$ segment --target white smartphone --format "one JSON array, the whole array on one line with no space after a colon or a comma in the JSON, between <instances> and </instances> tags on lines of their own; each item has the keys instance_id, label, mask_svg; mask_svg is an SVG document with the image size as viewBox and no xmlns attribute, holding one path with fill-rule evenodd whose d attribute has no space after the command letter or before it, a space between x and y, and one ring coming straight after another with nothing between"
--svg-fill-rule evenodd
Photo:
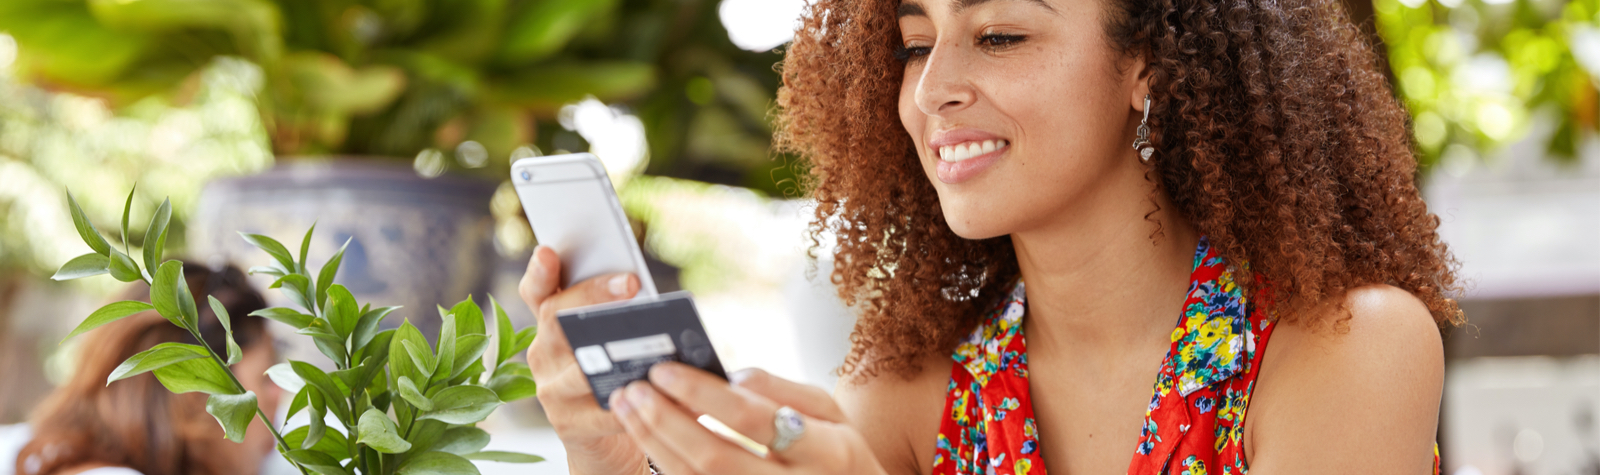
<instances>
[{"instance_id":1,"label":"white smartphone","mask_svg":"<svg viewBox=\"0 0 1600 475\"><path fill-rule=\"evenodd\" d=\"M561 284L564 288L594 277L612 273L631 272L638 276L640 287L636 299L656 298L658 293L634 234L602 163L590 153L523 158L511 165L511 179L538 243L553 248L560 256L562 267Z\"/></svg>"}]
</instances>

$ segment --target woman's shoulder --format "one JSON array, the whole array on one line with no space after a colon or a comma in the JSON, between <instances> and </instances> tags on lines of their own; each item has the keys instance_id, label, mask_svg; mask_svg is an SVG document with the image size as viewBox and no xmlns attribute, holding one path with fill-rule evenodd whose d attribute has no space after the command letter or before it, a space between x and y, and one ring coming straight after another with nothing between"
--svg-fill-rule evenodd
<instances>
[{"instance_id":1,"label":"woman's shoulder","mask_svg":"<svg viewBox=\"0 0 1600 475\"><path fill-rule=\"evenodd\" d=\"M1411 293L1391 285L1368 285L1351 290L1306 315L1277 324L1266 350L1249 407L1246 446L1252 468L1319 452L1333 460L1349 458L1380 462L1384 459L1397 464L1430 458L1444 376L1444 360L1441 334L1426 305ZM1327 467L1354 466L1336 462Z\"/></svg>"},{"instance_id":2,"label":"woman's shoulder","mask_svg":"<svg viewBox=\"0 0 1600 475\"><path fill-rule=\"evenodd\" d=\"M932 467L924 466L932 461L945 402L945 394L954 362L948 354L938 354L924 357L915 371L908 375L885 373L864 377L854 374L842 374L833 396L849 419L851 424L869 443L875 455L889 473L929 473Z\"/></svg>"}]
</instances>

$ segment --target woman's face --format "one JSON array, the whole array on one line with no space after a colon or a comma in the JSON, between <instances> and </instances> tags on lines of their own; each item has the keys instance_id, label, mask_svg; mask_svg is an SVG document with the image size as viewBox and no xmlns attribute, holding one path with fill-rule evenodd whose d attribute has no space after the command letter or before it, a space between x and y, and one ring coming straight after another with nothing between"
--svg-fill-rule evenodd
<instances>
[{"instance_id":1,"label":"woman's face","mask_svg":"<svg viewBox=\"0 0 1600 475\"><path fill-rule=\"evenodd\" d=\"M901 122L914 140L923 169L936 188L946 218L956 235L978 240L1042 227L1106 197L1105 188L1128 182L1110 177L1142 172L1131 147L1130 102L1140 84L1136 79L1142 70L1132 60L1119 69L1118 58L1104 38L1100 0L902 0L898 12L906 69L898 104Z\"/></svg>"}]
</instances>

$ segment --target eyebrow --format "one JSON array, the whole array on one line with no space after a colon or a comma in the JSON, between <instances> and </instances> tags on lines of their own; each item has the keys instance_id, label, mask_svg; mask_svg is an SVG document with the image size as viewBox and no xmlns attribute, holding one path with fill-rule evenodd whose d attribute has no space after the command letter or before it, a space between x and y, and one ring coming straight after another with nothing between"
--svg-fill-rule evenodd
<instances>
[{"instance_id":1,"label":"eyebrow","mask_svg":"<svg viewBox=\"0 0 1600 475\"><path fill-rule=\"evenodd\" d=\"M927 16L926 11L922 5L913 1L903 1L897 8L897 18L909 16ZM953 0L954 5L953 12L958 14L963 10L993 1L994 0ZM1055 12L1054 8L1047 3L1046 0L1020 0L1038 5L1052 12Z\"/></svg>"}]
</instances>

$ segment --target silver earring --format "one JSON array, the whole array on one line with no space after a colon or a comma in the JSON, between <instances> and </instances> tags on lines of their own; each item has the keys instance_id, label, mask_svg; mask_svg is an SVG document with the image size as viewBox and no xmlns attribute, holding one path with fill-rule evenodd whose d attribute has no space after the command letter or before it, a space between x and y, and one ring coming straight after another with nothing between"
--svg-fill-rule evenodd
<instances>
[{"instance_id":1,"label":"silver earring","mask_svg":"<svg viewBox=\"0 0 1600 475\"><path fill-rule=\"evenodd\" d=\"M1151 105L1150 96L1146 94L1144 100L1144 116L1140 124L1136 130L1136 137L1131 146L1139 152L1140 160L1143 165L1150 165L1155 150L1149 140L1150 130L1147 123Z\"/></svg>"}]
</instances>

